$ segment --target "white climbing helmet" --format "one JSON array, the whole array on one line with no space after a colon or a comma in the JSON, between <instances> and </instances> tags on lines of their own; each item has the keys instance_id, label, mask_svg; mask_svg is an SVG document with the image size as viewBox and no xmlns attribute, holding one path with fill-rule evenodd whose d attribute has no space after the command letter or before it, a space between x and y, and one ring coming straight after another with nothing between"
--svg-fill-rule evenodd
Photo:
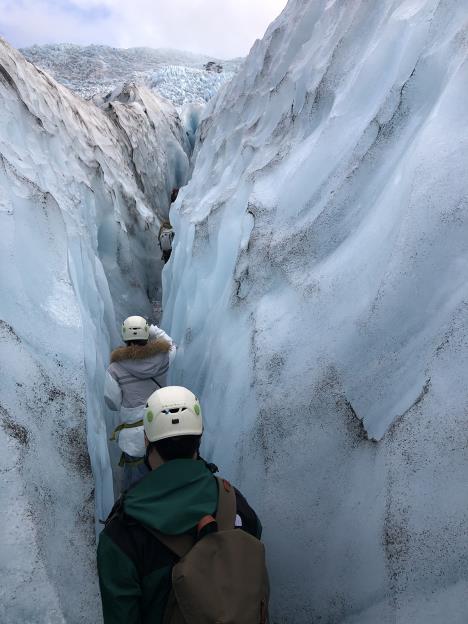
<instances>
[{"instance_id":1,"label":"white climbing helmet","mask_svg":"<svg viewBox=\"0 0 468 624\"><path fill-rule=\"evenodd\" d=\"M133 316L126 318L122 325L122 335L123 341L142 340L148 340L149 336L149 326L147 322L143 317L137 316Z\"/></svg>"},{"instance_id":2,"label":"white climbing helmet","mask_svg":"<svg viewBox=\"0 0 468 624\"><path fill-rule=\"evenodd\" d=\"M186 388L178 386L168 386L155 391L148 399L144 416L144 430L149 441L153 442L176 436L201 435L203 430L203 425L200 405L196 396Z\"/></svg>"}]
</instances>

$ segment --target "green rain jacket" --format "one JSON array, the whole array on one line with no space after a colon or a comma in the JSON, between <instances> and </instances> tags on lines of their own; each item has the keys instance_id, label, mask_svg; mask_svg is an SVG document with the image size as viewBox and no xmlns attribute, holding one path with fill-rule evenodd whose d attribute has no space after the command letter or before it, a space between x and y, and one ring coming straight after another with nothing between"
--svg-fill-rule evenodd
<instances>
[{"instance_id":1,"label":"green rain jacket","mask_svg":"<svg viewBox=\"0 0 468 624\"><path fill-rule=\"evenodd\" d=\"M150 527L166 534L175 535L194 532L199 520L206 515L215 515L218 497L218 488L216 480L203 461L187 459L171 460L148 474L119 500L109 518L99 540L97 560L104 619L104 624L162 624L164 612L171 587L171 571L178 558L144 527ZM243 496L236 489L237 513L236 524L256 537L261 538L261 524Z\"/></svg>"}]
</instances>

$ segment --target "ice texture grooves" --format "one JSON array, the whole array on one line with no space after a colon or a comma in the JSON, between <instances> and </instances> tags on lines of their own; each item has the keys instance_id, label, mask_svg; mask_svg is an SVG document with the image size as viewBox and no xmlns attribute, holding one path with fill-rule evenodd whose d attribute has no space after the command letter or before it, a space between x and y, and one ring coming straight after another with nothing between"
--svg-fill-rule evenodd
<instances>
[{"instance_id":1,"label":"ice texture grooves","mask_svg":"<svg viewBox=\"0 0 468 624\"><path fill-rule=\"evenodd\" d=\"M165 321L180 347L171 382L187 385L200 395L206 420L204 453L243 488L263 518L272 576L274 623L418 624L439 623L461 624L468 619L467 470L466 437L467 414L468 208L467 5L457 0L292 1L256 44L239 74L216 96L198 130L194 174L170 215L177 231L174 254L163 274Z\"/></svg>"},{"instance_id":2,"label":"ice texture grooves","mask_svg":"<svg viewBox=\"0 0 468 624\"><path fill-rule=\"evenodd\" d=\"M95 565L95 530L98 519L105 518L114 500L102 393L104 374L111 348L120 342L117 325L128 314L150 314L151 306L148 297L156 296L161 265L156 241L160 219L167 218L171 188L187 181L189 143L174 106L144 88L130 86L118 92L104 111L74 95L41 72L0 39L0 378L0 438L2 487L0 497L0 621L4 624L70 623L95 624L101 620Z\"/></svg>"}]
</instances>

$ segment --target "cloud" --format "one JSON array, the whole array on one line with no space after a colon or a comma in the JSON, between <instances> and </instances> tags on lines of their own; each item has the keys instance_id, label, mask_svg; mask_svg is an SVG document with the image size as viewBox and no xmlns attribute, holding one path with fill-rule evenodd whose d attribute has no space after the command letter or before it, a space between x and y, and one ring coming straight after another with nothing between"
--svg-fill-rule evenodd
<instances>
[{"instance_id":1,"label":"cloud","mask_svg":"<svg viewBox=\"0 0 468 624\"><path fill-rule=\"evenodd\" d=\"M89 1L89 6L79 6L78 2L74 3L49 0L0 0L0 34L17 47L31 45L35 43L64 42L74 42L84 44L92 43L99 40L102 35L102 26L112 18L112 12L100 2L95 2L93 7Z\"/></svg>"},{"instance_id":2,"label":"cloud","mask_svg":"<svg viewBox=\"0 0 468 624\"><path fill-rule=\"evenodd\" d=\"M143 46L166 47L202 52L223 58L245 55L256 38L262 37L267 26L284 8L287 0L134 0L130 2L126 0L0 0L0 33L18 47L39 43L67 42L84 44L98 43L123 47Z\"/></svg>"}]
</instances>

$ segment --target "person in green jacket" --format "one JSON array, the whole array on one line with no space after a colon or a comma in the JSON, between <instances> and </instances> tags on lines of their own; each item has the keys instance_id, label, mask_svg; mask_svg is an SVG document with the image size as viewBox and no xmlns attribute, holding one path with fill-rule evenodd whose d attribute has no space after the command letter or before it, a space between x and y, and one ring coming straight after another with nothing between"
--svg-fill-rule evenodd
<instances>
[{"instance_id":1,"label":"person in green jacket","mask_svg":"<svg viewBox=\"0 0 468 624\"><path fill-rule=\"evenodd\" d=\"M177 556L151 532L158 531L166 535L196 535L196 527L201 517L209 515L216 517L218 498L218 486L210 465L198 458L203 425L200 404L194 394L184 387L168 386L154 392L148 400L144 421L147 464L151 472L129 490L117 501L100 536L97 559L104 620L104 624L162 624L165 610L171 588L171 569L178 560ZM256 514L239 491L235 489L236 503L236 526L260 539L262 530L261 524Z\"/></svg>"}]
</instances>

